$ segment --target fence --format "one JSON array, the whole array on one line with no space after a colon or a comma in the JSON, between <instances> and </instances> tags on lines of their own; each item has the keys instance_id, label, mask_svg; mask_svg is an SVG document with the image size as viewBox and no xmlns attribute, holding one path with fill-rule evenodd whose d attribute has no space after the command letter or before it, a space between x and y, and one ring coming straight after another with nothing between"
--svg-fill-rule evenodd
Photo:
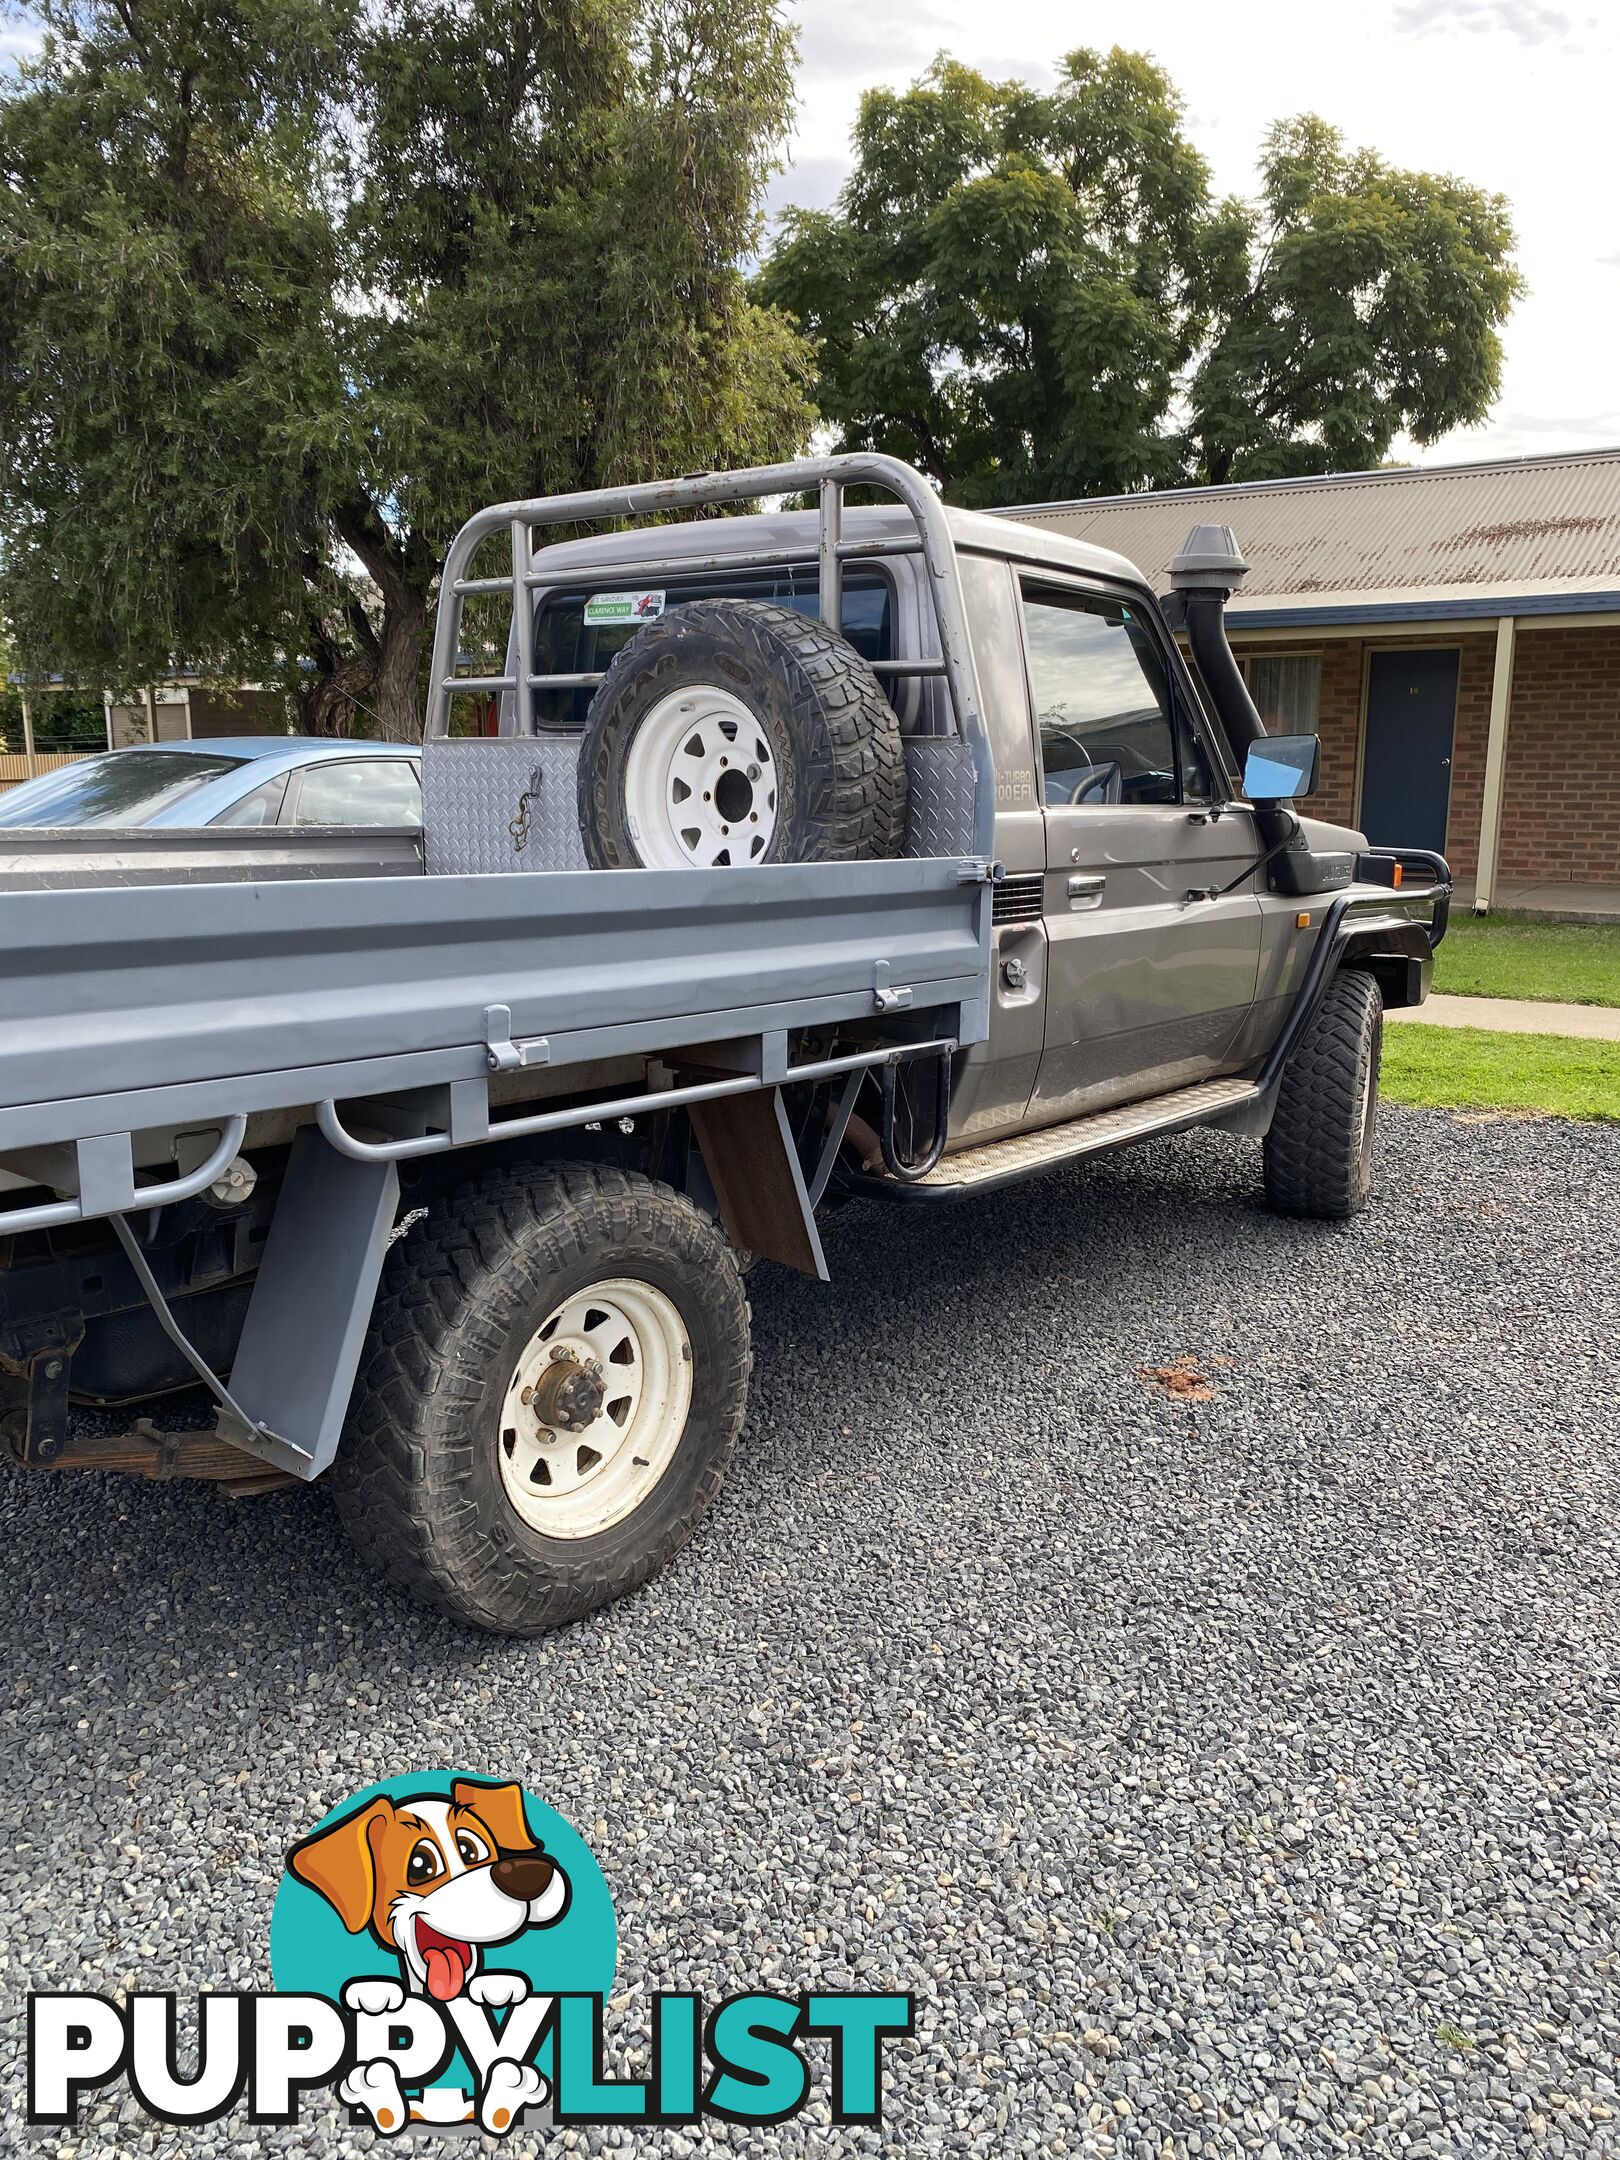
<instances>
[{"instance_id":1,"label":"fence","mask_svg":"<svg viewBox=\"0 0 1620 2160\"><path fill-rule=\"evenodd\" d=\"M80 761L95 752L62 753L36 752L31 761L25 753L0 752L0 792L10 789L36 774L43 774Z\"/></svg>"}]
</instances>

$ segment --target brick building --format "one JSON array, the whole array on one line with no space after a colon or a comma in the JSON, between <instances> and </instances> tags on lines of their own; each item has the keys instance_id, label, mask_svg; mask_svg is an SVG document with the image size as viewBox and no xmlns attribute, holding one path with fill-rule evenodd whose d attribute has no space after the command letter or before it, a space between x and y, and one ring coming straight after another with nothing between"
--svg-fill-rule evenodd
<instances>
[{"instance_id":1,"label":"brick building","mask_svg":"<svg viewBox=\"0 0 1620 2160\"><path fill-rule=\"evenodd\" d=\"M1361 827L1374 842L1441 847L1476 905L1620 914L1620 449L1496 463L1374 472L1033 506L1011 514L1120 551L1167 590L1169 561L1193 522L1229 523L1252 569L1228 614L1232 641L1263 715L1275 725L1320 733L1324 773L1311 810Z\"/></svg>"}]
</instances>

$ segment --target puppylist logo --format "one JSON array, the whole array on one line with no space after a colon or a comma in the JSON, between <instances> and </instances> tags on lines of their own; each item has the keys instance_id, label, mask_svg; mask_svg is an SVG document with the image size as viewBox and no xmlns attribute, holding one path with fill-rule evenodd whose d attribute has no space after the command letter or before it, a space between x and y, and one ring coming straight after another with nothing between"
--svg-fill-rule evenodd
<instances>
[{"instance_id":1,"label":"puppylist logo","mask_svg":"<svg viewBox=\"0 0 1620 2160\"><path fill-rule=\"evenodd\" d=\"M216 2122L244 2105L251 2124L296 2123L303 2094L331 2087L356 2122L389 2137L463 2126L503 2138L521 2125L694 2124L706 2116L759 2125L799 2113L813 2089L805 2038L830 2041L827 2102L835 2123L879 2122L883 2043L913 2030L910 1996L872 1993L740 1994L708 2006L695 1994L661 1993L652 1997L650 2071L644 2079L614 2078L604 2060L603 2003L617 1966L617 1929L610 1891L589 1847L564 1817L517 1785L459 1774L391 1778L356 1795L290 1848L270 1923L271 1990L198 1995L191 2009L195 2070L182 2073L179 2004L174 1994L36 1993L28 2003L28 2121L37 2125L73 2126L82 2097L121 2078L148 2114L175 2125Z\"/></svg>"}]
</instances>

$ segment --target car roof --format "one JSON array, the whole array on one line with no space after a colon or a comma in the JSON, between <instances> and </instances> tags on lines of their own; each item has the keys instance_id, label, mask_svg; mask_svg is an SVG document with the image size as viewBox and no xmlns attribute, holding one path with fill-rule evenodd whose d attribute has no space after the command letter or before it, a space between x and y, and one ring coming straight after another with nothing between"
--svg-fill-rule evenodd
<instances>
[{"instance_id":1,"label":"car roof","mask_svg":"<svg viewBox=\"0 0 1620 2160\"><path fill-rule=\"evenodd\" d=\"M640 563L683 564L695 557L714 564L730 564L784 551L815 555L820 522L816 512L778 511L746 516L689 520L555 543L536 552L534 568L548 577L586 574L598 567L632 570ZM946 507L946 516L957 548L1144 585L1144 574L1123 556L1052 531L1001 516ZM845 540L913 539L916 528L910 513L899 505L851 507L844 514Z\"/></svg>"},{"instance_id":2,"label":"car roof","mask_svg":"<svg viewBox=\"0 0 1620 2160\"><path fill-rule=\"evenodd\" d=\"M416 756L417 745L299 736L260 736L193 738L127 745L115 753L170 751L186 754L219 755L245 760L279 757L288 762L311 762L335 757Z\"/></svg>"}]
</instances>

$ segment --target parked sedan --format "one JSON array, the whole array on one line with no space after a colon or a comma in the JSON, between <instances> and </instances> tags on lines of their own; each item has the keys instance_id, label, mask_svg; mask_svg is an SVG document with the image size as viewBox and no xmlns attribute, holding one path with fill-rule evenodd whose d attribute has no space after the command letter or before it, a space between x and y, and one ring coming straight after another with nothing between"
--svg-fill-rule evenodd
<instances>
[{"instance_id":1,"label":"parked sedan","mask_svg":"<svg viewBox=\"0 0 1620 2160\"><path fill-rule=\"evenodd\" d=\"M400 745L285 736L228 738L134 746L86 758L0 793L0 828L275 826L420 826L421 806L419 755Z\"/></svg>"}]
</instances>

